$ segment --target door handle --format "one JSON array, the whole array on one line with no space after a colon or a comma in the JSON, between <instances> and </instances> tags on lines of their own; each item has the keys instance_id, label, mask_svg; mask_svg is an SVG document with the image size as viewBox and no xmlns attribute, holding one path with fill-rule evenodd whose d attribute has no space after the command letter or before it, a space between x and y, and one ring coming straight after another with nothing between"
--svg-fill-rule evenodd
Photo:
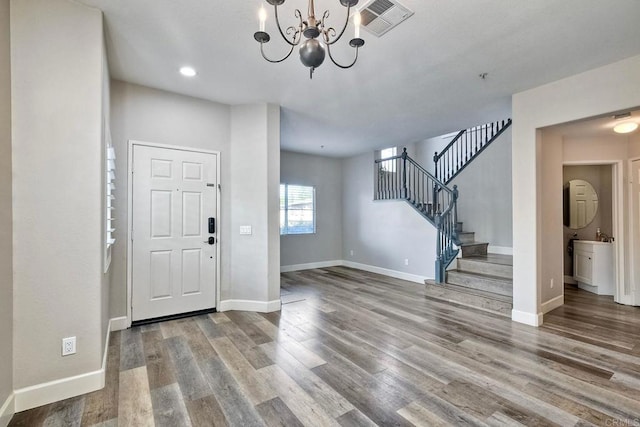
<instances>
[{"instance_id":1,"label":"door handle","mask_svg":"<svg viewBox=\"0 0 640 427\"><path fill-rule=\"evenodd\" d=\"M209 243L207 244L211 245L215 244L215 237L212 236L208 238L209 239L203 242L205 243Z\"/></svg>"}]
</instances>

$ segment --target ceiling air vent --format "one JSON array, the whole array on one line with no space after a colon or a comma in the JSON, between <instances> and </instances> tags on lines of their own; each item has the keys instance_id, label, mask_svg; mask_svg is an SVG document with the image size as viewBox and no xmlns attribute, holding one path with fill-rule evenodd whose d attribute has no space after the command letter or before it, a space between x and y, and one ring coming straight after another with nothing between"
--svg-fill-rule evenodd
<instances>
[{"instance_id":1,"label":"ceiling air vent","mask_svg":"<svg viewBox=\"0 0 640 427\"><path fill-rule=\"evenodd\" d=\"M366 3L360 11L362 22L362 27L372 34L378 37L381 36L411 16L415 13L395 1L389 0L373 0Z\"/></svg>"}]
</instances>

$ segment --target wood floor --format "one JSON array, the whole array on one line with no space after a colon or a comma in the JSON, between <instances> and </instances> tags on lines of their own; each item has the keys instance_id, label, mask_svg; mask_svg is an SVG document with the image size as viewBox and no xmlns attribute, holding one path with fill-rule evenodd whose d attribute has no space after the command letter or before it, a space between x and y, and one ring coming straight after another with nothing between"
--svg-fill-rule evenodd
<instances>
[{"instance_id":1,"label":"wood floor","mask_svg":"<svg viewBox=\"0 0 640 427\"><path fill-rule=\"evenodd\" d=\"M280 313L225 312L113 332L109 349L106 388L90 394L16 414L10 426L155 426L300 426L439 425L616 426L640 426L640 309L616 305L610 297L599 297L571 287L566 290L566 305L545 316L545 326L535 329L504 318L426 298L423 286L343 267L282 274L283 306Z\"/></svg>"}]
</instances>

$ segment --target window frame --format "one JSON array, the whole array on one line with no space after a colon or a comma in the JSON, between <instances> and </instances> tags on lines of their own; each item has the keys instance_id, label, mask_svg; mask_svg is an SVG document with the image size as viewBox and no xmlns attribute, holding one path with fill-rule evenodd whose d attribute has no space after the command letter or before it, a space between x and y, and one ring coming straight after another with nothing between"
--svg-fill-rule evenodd
<instances>
[{"instance_id":1,"label":"window frame","mask_svg":"<svg viewBox=\"0 0 640 427\"><path fill-rule=\"evenodd\" d=\"M305 235L316 234L317 204L316 191L316 187L312 185L306 185L286 183L280 183L280 189L281 191L284 185L284 202L280 198L280 207L279 211L281 216L284 211L284 218L283 223L280 224L280 236L291 235ZM288 226L289 218L289 211L295 210L306 211L303 209L290 209L288 205L289 194L288 187L297 187L310 188L312 191L312 209L310 210L312 214L312 231L295 232L291 232ZM282 208L283 204L285 208Z\"/></svg>"}]
</instances>

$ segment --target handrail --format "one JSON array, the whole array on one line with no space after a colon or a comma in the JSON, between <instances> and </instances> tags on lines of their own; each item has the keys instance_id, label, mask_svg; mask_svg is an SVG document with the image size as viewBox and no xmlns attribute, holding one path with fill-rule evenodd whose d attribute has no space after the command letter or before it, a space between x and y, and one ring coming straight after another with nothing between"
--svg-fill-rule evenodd
<instances>
[{"instance_id":1,"label":"handrail","mask_svg":"<svg viewBox=\"0 0 640 427\"><path fill-rule=\"evenodd\" d=\"M434 175L447 184L453 180L467 165L503 133L512 123L511 118L474 127L460 131L444 149L440 153L436 152L433 157L434 165Z\"/></svg>"},{"instance_id":2,"label":"handrail","mask_svg":"<svg viewBox=\"0 0 640 427\"><path fill-rule=\"evenodd\" d=\"M457 205L458 191L456 186L452 189L420 165L408 155L405 147L402 154L374 161L375 171L377 178L375 182L374 199L379 200L404 200L437 228L436 248L436 280L439 284L444 282L446 268L459 252L454 246L460 244L457 233Z\"/></svg>"}]
</instances>

